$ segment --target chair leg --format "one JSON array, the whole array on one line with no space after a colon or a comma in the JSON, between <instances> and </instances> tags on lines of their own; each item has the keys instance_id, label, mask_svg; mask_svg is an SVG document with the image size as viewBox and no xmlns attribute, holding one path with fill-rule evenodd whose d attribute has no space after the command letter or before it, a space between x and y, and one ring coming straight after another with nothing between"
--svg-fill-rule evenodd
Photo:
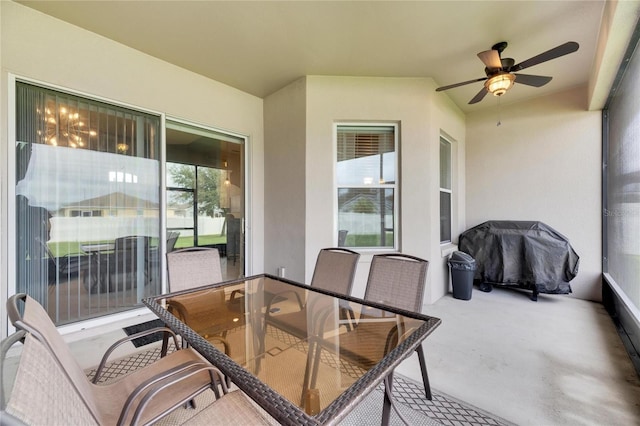
<instances>
[{"instance_id":1,"label":"chair leg","mask_svg":"<svg viewBox=\"0 0 640 426\"><path fill-rule=\"evenodd\" d=\"M320 345L316 342L314 338L310 338L308 345L307 361L305 369L305 373L302 390L301 401L301 406L303 406L304 408L306 395L308 390L312 388L315 384L317 372L315 359L316 357L315 355L321 350Z\"/></svg>"},{"instance_id":2,"label":"chair leg","mask_svg":"<svg viewBox=\"0 0 640 426\"><path fill-rule=\"evenodd\" d=\"M382 426L386 426L389 425L392 402L391 400L392 396L393 376L393 371L384 379L384 388L385 388L383 405L382 420Z\"/></svg>"},{"instance_id":3,"label":"chair leg","mask_svg":"<svg viewBox=\"0 0 640 426\"><path fill-rule=\"evenodd\" d=\"M421 344L415 349L418 354L419 361L425 390L425 395L427 400L432 400L432 395L429 381L424 353Z\"/></svg>"},{"instance_id":4,"label":"chair leg","mask_svg":"<svg viewBox=\"0 0 640 426\"><path fill-rule=\"evenodd\" d=\"M168 351L169 333L163 333L163 340L161 350L161 358L165 357Z\"/></svg>"},{"instance_id":5,"label":"chair leg","mask_svg":"<svg viewBox=\"0 0 640 426\"><path fill-rule=\"evenodd\" d=\"M310 388L315 388L320 364L322 347L320 343L316 343L315 354L313 360L312 376L311 377Z\"/></svg>"}]
</instances>

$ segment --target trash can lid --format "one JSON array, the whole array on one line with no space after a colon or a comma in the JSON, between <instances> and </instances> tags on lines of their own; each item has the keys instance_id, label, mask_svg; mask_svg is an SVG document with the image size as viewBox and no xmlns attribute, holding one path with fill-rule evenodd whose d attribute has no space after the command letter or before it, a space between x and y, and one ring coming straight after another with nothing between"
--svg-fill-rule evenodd
<instances>
[{"instance_id":1,"label":"trash can lid","mask_svg":"<svg viewBox=\"0 0 640 426\"><path fill-rule=\"evenodd\" d=\"M472 256L467 253L460 251L456 251L451 254L450 261L457 263L464 263L475 264L475 260Z\"/></svg>"}]
</instances>

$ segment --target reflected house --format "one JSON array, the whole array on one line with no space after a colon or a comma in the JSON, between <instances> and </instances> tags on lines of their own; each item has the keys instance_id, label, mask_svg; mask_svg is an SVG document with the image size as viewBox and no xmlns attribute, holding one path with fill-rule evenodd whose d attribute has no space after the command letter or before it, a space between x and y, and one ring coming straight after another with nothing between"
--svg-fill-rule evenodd
<instances>
[{"instance_id":1,"label":"reflected house","mask_svg":"<svg viewBox=\"0 0 640 426\"><path fill-rule=\"evenodd\" d=\"M58 211L57 223L62 226L59 238L73 238L73 235L64 236L65 229L74 232L79 229L85 229L84 235L91 236L86 241L102 241L110 243L101 245L109 248L104 251L94 251L86 246L80 246L92 260L85 264L85 273L83 277L83 285L90 294L120 292L135 288L140 284L144 285L157 278L158 255L157 243L153 243L151 236L156 235L159 204L154 202L120 192L114 192L109 194L75 202L64 206Z\"/></svg>"},{"instance_id":2,"label":"reflected house","mask_svg":"<svg viewBox=\"0 0 640 426\"><path fill-rule=\"evenodd\" d=\"M124 235L159 235L159 226L156 220L159 216L159 162L155 160L96 151L38 144L30 144L31 154L25 175L16 186L16 193L27 198L31 206L44 207L53 214L50 244L57 242L71 242L84 243L94 241L108 241ZM66 162L50 161L60 156L64 157Z\"/></svg>"},{"instance_id":3,"label":"reflected house","mask_svg":"<svg viewBox=\"0 0 640 426\"><path fill-rule=\"evenodd\" d=\"M16 184L16 194L28 197L30 205L44 207L51 211L57 211L75 203L80 204L102 197L110 197L119 193L153 204L158 208L159 198L159 173L160 163L156 160L85 149L78 149L40 144L30 144L31 153L27 169L23 178ZM104 205L108 200L119 201L115 198L103 198L100 205ZM64 162L50 160L53 158L65 158Z\"/></svg>"},{"instance_id":4,"label":"reflected house","mask_svg":"<svg viewBox=\"0 0 640 426\"><path fill-rule=\"evenodd\" d=\"M92 242L108 242L110 248L117 249L118 242L124 238L134 236L145 239L144 255L145 275L155 276L155 271L151 270L157 265L156 259L157 251L150 238L158 230L156 225L159 209L159 204L154 202L120 192L109 194L71 203L59 209L55 218L53 228L56 242L78 241L87 243ZM109 268L113 269L115 264L112 258L115 254L103 254L95 256L93 265L88 259L93 252L80 243L80 254L67 259L69 272L77 272L84 271L84 280L91 273L90 269L94 267L93 274L97 273L95 269L99 262L103 275ZM121 269L132 269L127 263L118 262L122 264ZM94 284L97 284L99 276L94 276ZM104 281L108 278L102 275L99 281ZM129 248L122 253L132 253ZM84 281L86 288L91 287ZM149 258L152 263L147 263Z\"/></svg>"},{"instance_id":5,"label":"reflected house","mask_svg":"<svg viewBox=\"0 0 640 426\"><path fill-rule=\"evenodd\" d=\"M129 217L134 216L153 217L157 217L159 207L158 203L143 199L120 192L115 192L106 195L83 200L66 205L58 211L60 217Z\"/></svg>"},{"instance_id":6,"label":"reflected house","mask_svg":"<svg viewBox=\"0 0 640 426\"><path fill-rule=\"evenodd\" d=\"M175 203L167 202L166 212L167 218L173 217L182 218L193 218L193 204L188 202L184 203Z\"/></svg>"}]
</instances>

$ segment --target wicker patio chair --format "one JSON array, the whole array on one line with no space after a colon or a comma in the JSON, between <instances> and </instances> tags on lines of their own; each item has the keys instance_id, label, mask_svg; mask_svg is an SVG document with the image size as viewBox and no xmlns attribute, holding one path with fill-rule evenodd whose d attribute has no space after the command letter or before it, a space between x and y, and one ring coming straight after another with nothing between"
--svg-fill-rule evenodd
<instances>
[{"instance_id":1,"label":"wicker patio chair","mask_svg":"<svg viewBox=\"0 0 640 426\"><path fill-rule=\"evenodd\" d=\"M318 255L311 283L312 287L318 288L340 294L350 295L360 254L344 248L326 248L321 250ZM307 321L308 317L307 306L298 293L293 292L300 309L296 311L272 315L268 307L266 317L266 322L301 339L306 339L309 333Z\"/></svg>"},{"instance_id":2,"label":"wicker patio chair","mask_svg":"<svg viewBox=\"0 0 640 426\"><path fill-rule=\"evenodd\" d=\"M66 343L42 306L26 294L16 294L7 301L7 310L10 320L19 332L24 344L15 383L5 411L10 415L27 424L94 424L103 425L148 424L179 408L199 394L210 389L219 397L217 384L226 389L219 373L196 352L190 349L177 350L151 364L104 385L97 385L90 382ZM100 370L112 350L108 350L101 364ZM20 301L24 302L22 316L18 305ZM141 337L133 334L130 338ZM126 338L115 343L121 344Z\"/></svg>"},{"instance_id":3,"label":"wicker patio chair","mask_svg":"<svg viewBox=\"0 0 640 426\"><path fill-rule=\"evenodd\" d=\"M428 261L409 255L399 253L374 255L371 264L364 299L411 312L421 312L425 282L428 266ZM371 368L395 346L402 333L398 328L395 318L385 318L378 309L368 309L361 313L357 324L353 330L339 335L339 348L341 356L366 369ZM416 348L418 355L425 391L425 396L428 400L432 398L423 349L421 345ZM313 362L314 370L311 380L311 387L314 388L322 346L333 347L329 345L323 345L322 339L318 339L319 344L315 353L315 358ZM389 385L392 381L392 372L388 377Z\"/></svg>"}]
</instances>

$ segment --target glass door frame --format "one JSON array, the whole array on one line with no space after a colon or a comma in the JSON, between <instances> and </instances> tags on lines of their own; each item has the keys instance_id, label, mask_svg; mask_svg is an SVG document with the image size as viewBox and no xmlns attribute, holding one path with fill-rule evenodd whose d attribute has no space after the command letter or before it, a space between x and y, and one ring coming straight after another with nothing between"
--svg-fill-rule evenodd
<instances>
[{"instance_id":1,"label":"glass door frame","mask_svg":"<svg viewBox=\"0 0 640 426\"><path fill-rule=\"evenodd\" d=\"M9 248L15 243L17 236L16 228L10 224L16 224L16 204L10 200L16 200L16 164L17 158L15 149L17 112L16 107L16 83L21 82L91 99L157 116L160 120L159 174L160 186L159 249L166 254L167 223L166 218L166 124L168 120L241 139L244 146L244 156L242 163L243 194L242 198L244 214L241 228L243 240L241 259L244 275L251 274L251 249L252 245L250 196L251 192L250 168L251 160L251 149L250 138L246 135L173 117L169 117L163 112L121 102L109 98L14 74L8 72L7 83L7 144L2 149L6 163L7 178L3 184L6 189L7 201L5 206L0 205L2 212L2 229L6 231L6 245L0 246L0 253L5 253L6 267L5 283L0 290L0 302L5 303L7 299L17 291L15 286L17 270L15 250ZM124 321L130 321L135 318L149 314L148 308L140 307L58 326L58 330L63 334L67 334ZM163 292L167 292L166 256L160 256L160 274ZM5 336L13 332L14 328L5 317L0 318L0 335Z\"/></svg>"},{"instance_id":2,"label":"glass door frame","mask_svg":"<svg viewBox=\"0 0 640 426\"><path fill-rule=\"evenodd\" d=\"M0 296L1 302L5 303L8 298L16 293L17 278L17 256L16 251L9 248L16 243L17 231L11 224L15 224L17 217L17 204L11 200L16 200L16 166L17 158L15 146L17 136L16 121L17 117L16 102L16 86L18 82L29 84L71 95L90 99L156 116L160 119L159 178L161 183L159 197L160 203L164 202L164 186L163 182L165 170L165 114L158 111L117 101L106 97L80 91L30 78L8 73L7 84L7 98L9 107L7 117L7 137L6 156L8 177L6 181L7 191L6 221L2 227L7 230L7 240L8 244L2 251L6 250L7 269L7 284L2 289ZM141 306L123 311L111 313L66 324L57 327L61 334L67 334L141 316L149 313L148 308ZM166 235L162 204L161 203L159 222L159 250L166 253ZM162 290L166 292L166 259L160 255L160 274L162 281ZM9 334L16 329L3 317L0 321L0 327Z\"/></svg>"},{"instance_id":3,"label":"glass door frame","mask_svg":"<svg viewBox=\"0 0 640 426\"><path fill-rule=\"evenodd\" d=\"M244 153L240 160L242 169L241 174L243 182L242 193L243 215L240 226L240 246L239 259L243 272L240 277L252 275L250 257L252 242L251 230L250 205L250 171L248 165L250 164L251 154L250 138L246 135L204 124L167 115L162 124L163 128L162 153L163 159L162 163L161 182L162 189L161 194L161 202L163 207L162 216L163 237L166 243L167 221L166 217L167 201L167 164L168 162L166 149L167 145L166 136L167 122L171 122L200 130L214 134L226 135L232 138L240 140L244 148ZM163 277L163 291L166 292L168 288L166 277ZM166 266L162 272L166 276Z\"/></svg>"}]
</instances>

